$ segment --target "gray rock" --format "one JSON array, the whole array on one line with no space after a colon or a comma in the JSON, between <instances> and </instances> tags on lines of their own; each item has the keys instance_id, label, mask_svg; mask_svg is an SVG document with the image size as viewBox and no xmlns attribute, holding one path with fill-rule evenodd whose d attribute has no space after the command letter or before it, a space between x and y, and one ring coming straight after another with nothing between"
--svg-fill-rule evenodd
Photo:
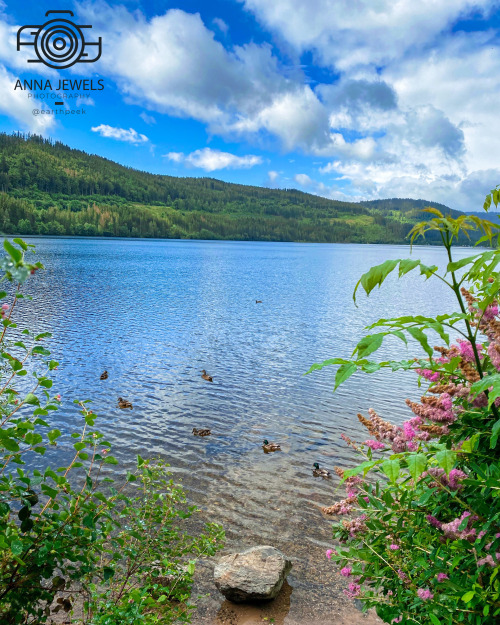
<instances>
[{"instance_id":1,"label":"gray rock","mask_svg":"<svg viewBox=\"0 0 500 625\"><path fill-rule=\"evenodd\" d=\"M292 563L278 550L271 546L258 546L246 550L242 552L223 556L216 565L214 571L214 580L219 591L229 600L236 603L246 602L250 603L274 599L278 594L286 578L292 567Z\"/></svg>"}]
</instances>

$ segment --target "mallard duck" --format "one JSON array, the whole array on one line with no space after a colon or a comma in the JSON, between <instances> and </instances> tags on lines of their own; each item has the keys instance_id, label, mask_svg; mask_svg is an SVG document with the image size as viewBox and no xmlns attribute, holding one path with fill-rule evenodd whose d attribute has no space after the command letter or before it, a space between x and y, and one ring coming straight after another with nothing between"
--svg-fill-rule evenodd
<instances>
[{"instance_id":1,"label":"mallard duck","mask_svg":"<svg viewBox=\"0 0 500 625\"><path fill-rule=\"evenodd\" d=\"M194 434L192 435L203 437L211 435L211 430L207 428L193 428L192 433Z\"/></svg>"},{"instance_id":2,"label":"mallard duck","mask_svg":"<svg viewBox=\"0 0 500 625\"><path fill-rule=\"evenodd\" d=\"M275 443L271 443L266 439L264 439L262 447L265 453L281 450L281 448L279 444Z\"/></svg>"},{"instance_id":3,"label":"mallard duck","mask_svg":"<svg viewBox=\"0 0 500 625\"><path fill-rule=\"evenodd\" d=\"M256 300L256 304L261 303L263 303L262 300Z\"/></svg>"},{"instance_id":4,"label":"mallard duck","mask_svg":"<svg viewBox=\"0 0 500 625\"><path fill-rule=\"evenodd\" d=\"M202 370L201 373L202 373L201 377L205 380L211 382L213 382L213 377L207 374L206 370Z\"/></svg>"},{"instance_id":5,"label":"mallard duck","mask_svg":"<svg viewBox=\"0 0 500 625\"><path fill-rule=\"evenodd\" d=\"M313 475L316 477L328 478L331 476L330 472L326 469L322 468L321 469L318 462L314 463Z\"/></svg>"},{"instance_id":6,"label":"mallard duck","mask_svg":"<svg viewBox=\"0 0 500 625\"><path fill-rule=\"evenodd\" d=\"M129 401L122 399L124 398L119 397L118 400L118 407L122 409L126 409L128 408L132 409L133 407L132 403Z\"/></svg>"},{"instance_id":7,"label":"mallard duck","mask_svg":"<svg viewBox=\"0 0 500 625\"><path fill-rule=\"evenodd\" d=\"M108 373L109 372L105 371L101 374L100 379L100 380L104 380L108 379Z\"/></svg>"}]
</instances>

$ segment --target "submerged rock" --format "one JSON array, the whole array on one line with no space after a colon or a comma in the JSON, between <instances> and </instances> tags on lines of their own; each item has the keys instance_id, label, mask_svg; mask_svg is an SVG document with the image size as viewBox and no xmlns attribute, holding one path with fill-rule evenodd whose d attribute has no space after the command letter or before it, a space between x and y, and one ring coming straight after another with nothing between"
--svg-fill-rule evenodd
<instances>
[{"instance_id":1,"label":"submerged rock","mask_svg":"<svg viewBox=\"0 0 500 625\"><path fill-rule=\"evenodd\" d=\"M286 578L292 567L292 563L278 550L271 546L258 546L246 550L242 552L223 556L216 565L214 571L214 580L219 591L229 600L236 603L265 601L273 599L277 596Z\"/></svg>"}]
</instances>

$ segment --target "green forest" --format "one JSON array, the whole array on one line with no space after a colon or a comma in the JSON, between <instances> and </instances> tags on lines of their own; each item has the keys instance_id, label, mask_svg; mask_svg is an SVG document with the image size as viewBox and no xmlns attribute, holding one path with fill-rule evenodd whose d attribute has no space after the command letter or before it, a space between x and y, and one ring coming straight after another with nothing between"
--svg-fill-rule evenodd
<instances>
[{"instance_id":1,"label":"green forest","mask_svg":"<svg viewBox=\"0 0 500 625\"><path fill-rule=\"evenodd\" d=\"M212 178L184 178L150 174L120 165L107 159L80 151L37 135L16 133L12 135L0 134L0 228L3 234L175 238L273 241L382 243L404 243L412 226L423 217L422 209L431 205L456 217L459 213L439 204L422 200L396 199L356 203L341 202L293 190L281 190L226 183Z\"/></svg>"}]
</instances>

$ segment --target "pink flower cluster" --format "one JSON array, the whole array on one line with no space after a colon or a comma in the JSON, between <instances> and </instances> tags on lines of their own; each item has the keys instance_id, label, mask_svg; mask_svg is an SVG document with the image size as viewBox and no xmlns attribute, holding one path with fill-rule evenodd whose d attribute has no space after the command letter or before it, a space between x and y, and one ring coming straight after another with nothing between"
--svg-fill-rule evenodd
<instances>
[{"instance_id":1,"label":"pink flower cluster","mask_svg":"<svg viewBox=\"0 0 500 625\"><path fill-rule=\"evenodd\" d=\"M345 520L343 522L344 527L349 531L351 537L355 537L359 534L363 534L367 532L367 528L365 522L367 517L364 513L358 517L349 521Z\"/></svg>"},{"instance_id":2,"label":"pink flower cluster","mask_svg":"<svg viewBox=\"0 0 500 625\"><path fill-rule=\"evenodd\" d=\"M354 582L350 582L348 590L343 591L346 596L350 598L355 598L359 596L360 595L361 587L360 585Z\"/></svg>"},{"instance_id":3,"label":"pink flower cluster","mask_svg":"<svg viewBox=\"0 0 500 625\"><path fill-rule=\"evenodd\" d=\"M438 372L433 371L429 369L416 369L416 372L423 377L432 382L436 382L440 380L441 374Z\"/></svg>"},{"instance_id":4,"label":"pink flower cluster","mask_svg":"<svg viewBox=\"0 0 500 625\"><path fill-rule=\"evenodd\" d=\"M476 528L471 527L471 523L477 520L478 516L474 516L469 512L464 512L461 516L448 523L442 523L441 528L445 537L454 540L462 539L474 542L476 538ZM466 518L468 518L467 525L463 530L459 530L459 527Z\"/></svg>"},{"instance_id":5,"label":"pink flower cluster","mask_svg":"<svg viewBox=\"0 0 500 625\"><path fill-rule=\"evenodd\" d=\"M473 347L469 340L459 339L457 341L457 345L452 345L448 351L447 359L448 361L452 358L459 357L468 362L473 363L475 362L475 357ZM482 352L483 347L481 343L476 343L478 353Z\"/></svg>"},{"instance_id":6,"label":"pink flower cluster","mask_svg":"<svg viewBox=\"0 0 500 625\"><path fill-rule=\"evenodd\" d=\"M452 469L448 476L442 468L437 467L433 467L422 473L420 480L430 475L434 480L428 484L432 488L436 487L440 485L453 490L459 490L463 487L460 482L468 476L462 471L458 469Z\"/></svg>"},{"instance_id":7,"label":"pink flower cluster","mask_svg":"<svg viewBox=\"0 0 500 625\"><path fill-rule=\"evenodd\" d=\"M438 573L437 575L437 579L439 583L447 579L449 579L448 575L444 573Z\"/></svg>"},{"instance_id":8,"label":"pink flower cluster","mask_svg":"<svg viewBox=\"0 0 500 625\"><path fill-rule=\"evenodd\" d=\"M380 450L385 448L387 446L383 443L375 440L368 440L363 444L374 450Z\"/></svg>"},{"instance_id":9,"label":"pink flower cluster","mask_svg":"<svg viewBox=\"0 0 500 625\"><path fill-rule=\"evenodd\" d=\"M397 573L399 578L404 582L406 583L409 582L409 579L405 572L400 569L398 569Z\"/></svg>"},{"instance_id":10,"label":"pink flower cluster","mask_svg":"<svg viewBox=\"0 0 500 625\"><path fill-rule=\"evenodd\" d=\"M496 555L496 562L491 554L489 554L483 558L482 558L477 561L477 565L478 567L482 566L486 564L493 568L500 564L500 552L498 552L494 555Z\"/></svg>"},{"instance_id":11,"label":"pink flower cluster","mask_svg":"<svg viewBox=\"0 0 500 625\"><path fill-rule=\"evenodd\" d=\"M434 596L432 592L430 590L426 589L418 589L417 592L418 597L423 600L432 600Z\"/></svg>"},{"instance_id":12,"label":"pink flower cluster","mask_svg":"<svg viewBox=\"0 0 500 625\"><path fill-rule=\"evenodd\" d=\"M492 341L488 347L488 354L493 365L499 372L500 370L500 346L496 342Z\"/></svg>"}]
</instances>

